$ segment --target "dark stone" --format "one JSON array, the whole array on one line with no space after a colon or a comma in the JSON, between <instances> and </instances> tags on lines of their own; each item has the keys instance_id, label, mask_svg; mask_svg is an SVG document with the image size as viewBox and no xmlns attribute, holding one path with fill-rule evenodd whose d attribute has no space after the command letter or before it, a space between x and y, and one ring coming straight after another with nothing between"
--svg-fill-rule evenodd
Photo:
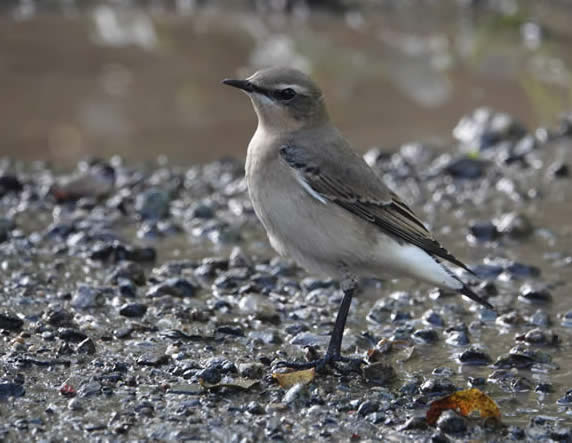
<instances>
[{"instance_id":1,"label":"dark stone","mask_svg":"<svg viewBox=\"0 0 572 443\"><path fill-rule=\"evenodd\" d=\"M549 174L556 178L566 178L570 176L570 169L568 165L560 162L555 162L548 168Z\"/></svg>"},{"instance_id":2,"label":"dark stone","mask_svg":"<svg viewBox=\"0 0 572 443\"><path fill-rule=\"evenodd\" d=\"M265 411L263 407L260 403L253 401L252 401L247 405L246 410L247 412L253 415L261 415L265 414Z\"/></svg>"},{"instance_id":3,"label":"dark stone","mask_svg":"<svg viewBox=\"0 0 572 443\"><path fill-rule=\"evenodd\" d=\"M75 326L74 322L74 318L73 314L61 308L54 308L56 309L51 309L43 316L47 323L53 326L58 327L71 327Z\"/></svg>"},{"instance_id":4,"label":"dark stone","mask_svg":"<svg viewBox=\"0 0 572 443\"><path fill-rule=\"evenodd\" d=\"M89 338L87 338L81 342L78 347L78 352L91 355L96 353L96 347L94 342Z\"/></svg>"},{"instance_id":5,"label":"dark stone","mask_svg":"<svg viewBox=\"0 0 572 443\"><path fill-rule=\"evenodd\" d=\"M552 296L548 289L544 286L536 285L532 285L527 283L521 286L519 296L519 300L523 301L530 304L541 304L553 301L552 300Z\"/></svg>"},{"instance_id":6,"label":"dark stone","mask_svg":"<svg viewBox=\"0 0 572 443\"><path fill-rule=\"evenodd\" d=\"M424 417L415 416L409 418L404 424L397 428L398 431L415 430L424 430L428 428L428 425Z\"/></svg>"},{"instance_id":7,"label":"dark stone","mask_svg":"<svg viewBox=\"0 0 572 443\"><path fill-rule=\"evenodd\" d=\"M379 403L375 401L369 400L365 400L367 401L362 402L359 407L358 406L357 413L361 416L365 416L370 414L371 413L378 411L379 407Z\"/></svg>"},{"instance_id":8,"label":"dark stone","mask_svg":"<svg viewBox=\"0 0 572 443\"><path fill-rule=\"evenodd\" d=\"M420 387L421 392L432 397L435 396L443 396L455 392L457 388L450 380L442 378L431 378L423 383Z\"/></svg>"},{"instance_id":9,"label":"dark stone","mask_svg":"<svg viewBox=\"0 0 572 443\"><path fill-rule=\"evenodd\" d=\"M496 227L492 222L488 221L489 222L476 222L472 223L469 227L470 235L476 240L481 242L494 241L499 238L499 232Z\"/></svg>"},{"instance_id":10,"label":"dark stone","mask_svg":"<svg viewBox=\"0 0 572 443\"><path fill-rule=\"evenodd\" d=\"M518 278L534 278L540 276L540 271L537 267L516 262L512 262L506 267L506 271L511 275Z\"/></svg>"},{"instance_id":11,"label":"dark stone","mask_svg":"<svg viewBox=\"0 0 572 443\"><path fill-rule=\"evenodd\" d=\"M112 273L109 276L107 280L113 284L117 284L122 280L129 280L133 282L139 286L145 285L146 281L146 278L144 270L141 265L131 262L120 262L116 267Z\"/></svg>"},{"instance_id":12,"label":"dark stone","mask_svg":"<svg viewBox=\"0 0 572 443\"><path fill-rule=\"evenodd\" d=\"M381 386L387 385L395 376L395 372L391 365L386 364L382 362L370 364L362 368L362 372L363 376L368 383L376 385Z\"/></svg>"},{"instance_id":13,"label":"dark stone","mask_svg":"<svg viewBox=\"0 0 572 443\"><path fill-rule=\"evenodd\" d=\"M503 267L498 265L488 264L477 264L479 265L472 266L471 269L480 279L489 279L493 280L497 278L503 271Z\"/></svg>"},{"instance_id":14,"label":"dark stone","mask_svg":"<svg viewBox=\"0 0 572 443\"><path fill-rule=\"evenodd\" d=\"M472 180L480 178L484 175L489 162L469 157L461 157L450 162L445 168L445 172L455 178Z\"/></svg>"},{"instance_id":15,"label":"dark stone","mask_svg":"<svg viewBox=\"0 0 572 443\"><path fill-rule=\"evenodd\" d=\"M564 406L568 406L572 405L572 389L566 392L564 396L557 400L557 404L560 405Z\"/></svg>"},{"instance_id":16,"label":"dark stone","mask_svg":"<svg viewBox=\"0 0 572 443\"><path fill-rule=\"evenodd\" d=\"M512 440L522 440L526 437L525 430L520 427L515 425L512 425L507 428L507 438L508 438Z\"/></svg>"},{"instance_id":17,"label":"dark stone","mask_svg":"<svg viewBox=\"0 0 572 443\"><path fill-rule=\"evenodd\" d=\"M119 311L119 314L125 317L134 318L138 318L143 317L148 309L146 305L139 303L133 303L127 304L122 306Z\"/></svg>"},{"instance_id":18,"label":"dark stone","mask_svg":"<svg viewBox=\"0 0 572 443\"><path fill-rule=\"evenodd\" d=\"M23 191L23 184L17 176L9 174L0 175L0 197L8 193L13 192L15 193Z\"/></svg>"},{"instance_id":19,"label":"dark stone","mask_svg":"<svg viewBox=\"0 0 572 443\"><path fill-rule=\"evenodd\" d=\"M157 297L165 295L169 295L182 298L189 297L193 297L196 293L199 286L186 279L182 278L170 278L164 282L154 286L147 292L147 296L152 297Z\"/></svg>"},{"instance_id":20,"label":"dark stone","mask_svg":"<svg viewBox=\"0 0 572 443\"><path fill-rule=\"evenodd\" d=\"M2 310L0 313L0 329L12 331L17 331L21 329L24 323L24 321L14 314L6 310Z\"/></svg>"},{"instance_id":21,"label":"dark stone","mask_svg":"<svg viewBox=\"0 0 572 443\"><path fill-rule=\"evenodd\" d=\"M484 366L490 364L492 360L489 355L482 350L477 347L470 347L470 348L462 352L458 357L459 362L464 365L480 366Z\"/></svg>"},{"instance_id":22,"label":"dark stone","mask_svg":"<svg viewBox=\"0 0 572 443\"><path fill-rule=\"evenodd\" d=\"M89 337L86 334L76 329L70 328L60 328L57 335L61 339L66 342L75 343L80 343Z\"/></svg>"},{"instance_id":23,"label":"dark stone","mask_svg":"<svg viewBox=\"0 0 572 443\"><path fill-rule=\"evenodd\" d=\"M494 222L499 233L506 235L514 239L523 239L529 237L534 231L533 225L525 215L516 213L510 213L502 215L498 220Z\"/></svg>"},{"instance_id":24,"label":"dark stone","mask_svg":"<svg viewBox=\"0 0 572 443\"><path fill-rule=\"evenodd\" d=\"M25 395L25 390L22 384L13 383L5 382L0 382L0 400L4 400L9 397L20 397Z\"/></svg>"},{"instance_id":25,"label":"dark stone","mask_svg":"<svg viewBox=\"0 0 572 443\"><path fill-rule=\"evenodd\" d=\"M550 383L540 383L536 385L535 390L536 393L545 393L543 394L549 393L553 393L554 391L553 385Z\"/></svg>"},{"instance_id":26,"label":"dark stone","mask_svg":"<svg viewBox=\"0 0 572 443\"><path fill-rule=\"evenodd\" d=\"M434 326L440 327L444 327L445 326L445 322L442 316L438 313L432 310L427 310L423 315L423 319L425 322Z\"/></svg>"},{"instance_id":27,"label":"dark stone","mask_svg":"<svg viewBox=\"0 0 572 443\"><path fill-rule=\"evenodd\" d=\"M144 366L153 366L155 367L160 366L169 362L170 358L166 355L160 352L149 352L140 356L137 360L137 364Z\"/></svg>"},{"instance_id":28,"label":"dark stone","mask_svg":"<svg viewBox=\"0 0 572 443\"><path fill-rule=\"evenodd\" d=\"M233 325L221 325L216 328L216 332L218 333L240 337L244 337L244 333L242 327Z\"/></svg>"},{"instance_id":29,"label":"dark stone","mask_svg":"<svg viewBox=\"0 0 572 443\"><path fill-rule=\"evenodd\" d=\"M434 329L428 328L417 330L412 335L413 339L421 343L434 343L438 341L439 337L437 333Z\"/></svg>"},{"instance_id":30,"label":"dark stone","mask_svg":"<svg viewBox=\"0 0 572 443\"><path fill-rule=\"evenodd\" d=\"M136 196L135 208L141 217L145 220L157 220L165 217L169 214L170 198L169 193L161 189L155 188L151 188Z\"/></svg>"},{"instance_id":31,"label":"dark stone","mask_svg":"<svg viewBox=\"0 0 572 443\"><path fill-rule=\"evenodd\" d=\"M216 384L220 382L222 378L221 371L217 368L206 368L202 370L197 373L197 378L202 380L206 383L211 384Z\"/></svg>"},{"instance_id":32,"label":"dark stone","mask_svg":"<svg viewBox=\"0 0 572 443\"><path fill-rule=\"evenodd\" d=\"M467 424L465 419L454 412L450 410L445 410L441 415L437 421L437 425L438 429L447 434L451 434L456 435L465 433L467 430Z\"/></svg>"},{"instance_id":33,"label":"dark stone","mask_svg":"<svg viewBox=\"0 0 572 443\"><path fill-rule=\"evenodd\" d=\"M396 310L398 311L392 312L390 319L391 318L392 323L399 323L408 321L412 319L412 317L411 313L404 311Z\"/></svg>"}]
</instances>

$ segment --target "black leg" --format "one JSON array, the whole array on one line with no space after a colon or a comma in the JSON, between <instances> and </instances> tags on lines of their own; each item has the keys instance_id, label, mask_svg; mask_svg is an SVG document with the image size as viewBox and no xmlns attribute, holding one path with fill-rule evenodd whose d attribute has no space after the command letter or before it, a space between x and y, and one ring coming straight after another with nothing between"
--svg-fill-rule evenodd
<instances>
[{"instance_id":1,"label":"black leg","mask_svg":"<svg viewBox=\"0 0 572 443\"><path fill-rule=\"evenodd\" d=\"M341 348L347 317L351 304L356 285L353 279L346 281L342 282L343 298L340 306L337 315L333 331L332 331L327 351L323 358L309 362L300 363L296 362L289 362L283 361L278 363L278 365L296 369L308 369L313 367L319 370L338 361L354 363L357 368L361 364L361 360L346 358L341 356Z\"/></svg>"},{"instance_id":2,"label":"black leg","mask_svg":"<svg viewBox=\"0 0 572 443\"><path fill-rule=\"evenodd\" d=\"M352 302L353 294L355 290L355 286L353 286L348 289L344 290L344 295L340 306L337 315L333 331L332 331L330 340L326 354L326 359L335 360L339 360L341 353L341 346L348 313Z\"/></svg>"}]
</instances>

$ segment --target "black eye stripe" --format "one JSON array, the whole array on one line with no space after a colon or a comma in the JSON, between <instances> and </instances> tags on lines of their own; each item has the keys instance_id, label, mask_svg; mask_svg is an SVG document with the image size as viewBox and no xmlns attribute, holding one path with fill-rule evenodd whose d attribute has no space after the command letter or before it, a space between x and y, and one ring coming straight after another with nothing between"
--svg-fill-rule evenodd
<instances>
[{"instance_id":1,"label":"black eye stripe","mask_svg":"<svg viewBox=\"0 0 572 443\"><path fill-rule=\"evenodd\" d=\"M256 85L250 82L250 86L252 91L266 96L272 99L285 100L289 100L298 94L291 88L287 88L276 90L267 89Z\"/></svg>"}]
</instances>

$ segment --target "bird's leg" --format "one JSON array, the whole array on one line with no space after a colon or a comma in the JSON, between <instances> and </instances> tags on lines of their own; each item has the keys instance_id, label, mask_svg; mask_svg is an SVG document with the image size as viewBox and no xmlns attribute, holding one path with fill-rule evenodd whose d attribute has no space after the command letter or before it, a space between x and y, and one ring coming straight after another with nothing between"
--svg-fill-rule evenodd
<instances>
[{"instance_id":1,"label":"bird's leg","mask_svg":"<svg viewBox=\"0 0 572 443\"><path fill-rule=\"evenodd\" d=\"M297 369L308 369L313 367L319 370L338 361L354 363L358 368L362 360L347 358L341 356L341 346L347 317L351 304L353 296L357 286L354 278L349 278L342 281L341 285L343 293L343 298L338 311L335 323L334 328L331 334L329 344L325 356L320 359L308 362L293 362L281 361L277 365Z\"/></svg>"}]
</instances>

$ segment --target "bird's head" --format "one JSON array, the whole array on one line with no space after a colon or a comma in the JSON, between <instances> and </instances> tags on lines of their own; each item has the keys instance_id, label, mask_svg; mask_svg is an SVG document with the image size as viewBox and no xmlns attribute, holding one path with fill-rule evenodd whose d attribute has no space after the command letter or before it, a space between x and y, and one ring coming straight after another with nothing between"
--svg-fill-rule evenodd
<instances>
[{"instance_id":1,"label":"bird's head","mask_svg":"<svg viewBox=\"0 0 572 443\"><path fill-rule=\"evenodd\" d=\"M307 75L296 69L284 67L274 67L258 71L247 79L241 80L225 79L223 83L240 89L249 94L259 120L259 124L268 129L279 131L292 131L320 125L328 121L328 117L321 90Z\"/></svg>"}]
</instances>

